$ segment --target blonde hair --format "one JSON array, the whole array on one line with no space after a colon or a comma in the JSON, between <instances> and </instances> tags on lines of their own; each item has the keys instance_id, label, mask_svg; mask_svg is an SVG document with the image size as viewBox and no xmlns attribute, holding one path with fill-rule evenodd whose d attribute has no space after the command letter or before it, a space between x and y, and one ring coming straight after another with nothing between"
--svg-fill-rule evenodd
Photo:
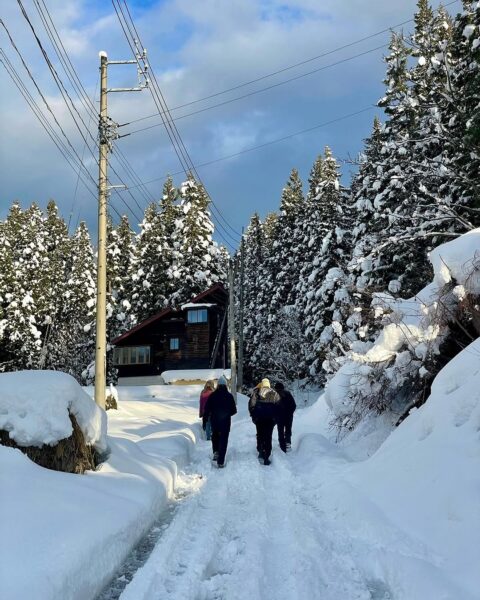
<instances>
[{"instance_id":1,"label":"blonde hair","mask_svg":"<svg viewBox=\"0 0 480 600\"><path fill-rule=\"evenodd\" d=\"M215 391L215 382L212 380L207 380L204 386L204 391L209 390Z\"/></svg>"}]
</instances>

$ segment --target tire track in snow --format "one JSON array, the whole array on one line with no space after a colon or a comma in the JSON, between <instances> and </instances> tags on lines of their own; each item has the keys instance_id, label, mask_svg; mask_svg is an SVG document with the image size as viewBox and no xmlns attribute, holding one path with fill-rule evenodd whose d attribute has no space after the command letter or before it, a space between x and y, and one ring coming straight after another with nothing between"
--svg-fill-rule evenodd
<instances>
[{"instance_id":1,"label":"tire track in snow","mask_svg":"<svg viewBox=\"0 0 480 600\"><path fill-rule=\"evenodd\" d=\"M199 493L185 501L166 532L159 541L148 562L137 574L122 596L122 600L236 600L253 600L317 600L369 600L373 598L368 583L345 552L343 544L337 545L335 535L326 535L320 516L308 503L302 501L300 492L301 484L291 465L292 456L284 456L277 450L271 467L262 467L256 459L254 431L251 423L245 420L235 424L225 470L208 465L210 451L206 444L198 451L199 459L194 467L204 469L205 485Z\"/></svg>"}]
</instances>

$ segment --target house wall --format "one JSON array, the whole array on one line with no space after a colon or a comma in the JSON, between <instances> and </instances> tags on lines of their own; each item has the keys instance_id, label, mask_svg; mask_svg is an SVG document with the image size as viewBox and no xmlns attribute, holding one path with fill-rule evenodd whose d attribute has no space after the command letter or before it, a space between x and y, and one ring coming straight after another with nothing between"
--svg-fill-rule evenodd
<instances>
[{"instance_id":1,"label":"house wall","mask_svg":"<svg viewBox=\"0 0 480 600\"><path fill-rule=\"evenodd\" d=\"M151 365L117 365L119 377L134 377L160 374L164 370L203 368L210 368L210 362L218 329L221 324L223 313L226 308L224 300L220 303L208 309L208 323L187 323L187 310L170 313L163 318L133 333L116 347L149 345L151 349ZM220 347L216 362L215 367L226 367L225 357L226 341L226 330L223 335L225 339ZM169 341L172 336L180 339L180 349L176 351L169 351Z\"/></svg>"}]
</instances>

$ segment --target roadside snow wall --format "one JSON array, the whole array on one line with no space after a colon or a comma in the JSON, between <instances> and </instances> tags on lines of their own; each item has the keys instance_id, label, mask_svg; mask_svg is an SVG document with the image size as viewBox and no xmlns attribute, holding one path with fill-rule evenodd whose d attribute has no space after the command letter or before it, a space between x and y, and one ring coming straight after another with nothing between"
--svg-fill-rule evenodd
<instances>
[{"instance_id":1,"label":"roadside snow wall","mask_svg":"<svg viewBox=\"0 0 480 600\"><path fill-rule=\"evenodd\" d=\"M379 316L384 315L384 328L373 346L362 351L350 352L343 364L327 386L325 398L334 415L334 422L337 427L351 430L370 412L382 413L389 410L394 414L400 415L418 395L419 390L428 388L434 374L429 372L429 366L435 367L443 344L450 334L452 322L457 319L458 309L468 298L477 298L480 294L480 228L471 231L458 238L437 247L429 257L434 269L434 280L413 298L407 300L397 299L388 294L376 294L372 303Z\"/></svg>"}]
</instances>

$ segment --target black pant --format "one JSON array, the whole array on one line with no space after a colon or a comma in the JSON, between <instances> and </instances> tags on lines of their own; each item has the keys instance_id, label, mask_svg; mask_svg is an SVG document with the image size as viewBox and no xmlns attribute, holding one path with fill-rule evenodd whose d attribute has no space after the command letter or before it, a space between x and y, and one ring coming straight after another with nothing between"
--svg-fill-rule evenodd
<instances>
[{"instance_id":1,"label":"black pant","mask_svg":"<svg viewBox=\"0 0 480 600\"><path fill-rule=\"evenodd\" d=\"M269 458L272 450L272 436L275 423L274 418L257 418L256 423L255 421L257 432L257 448L258 452L262 454L263 458Z\"/></svg>"},{"instance_id":2,"label":"black pant","mask_svg":"<svg viewBox=\"0 0 480 600\"><path fill-rule=\"evenodd\" d=\"M283 449L283 444L291 444L292 429L293 419L293 413L291 414L283 415L281 419L278 423L278 435L280 447Z\"/></svg>"},{"instance_id":3,"label":"black pant","mask_svg":"<svg viewBox=\"0 0 480 600\"><path fill-rule=\"evenodd\" d=\"M212 448L214 453L218 453L217 464L224 464L226 452L227 450L230 427L229 425L217 424L212 424Z\"/></svg>"}]
</instances>

